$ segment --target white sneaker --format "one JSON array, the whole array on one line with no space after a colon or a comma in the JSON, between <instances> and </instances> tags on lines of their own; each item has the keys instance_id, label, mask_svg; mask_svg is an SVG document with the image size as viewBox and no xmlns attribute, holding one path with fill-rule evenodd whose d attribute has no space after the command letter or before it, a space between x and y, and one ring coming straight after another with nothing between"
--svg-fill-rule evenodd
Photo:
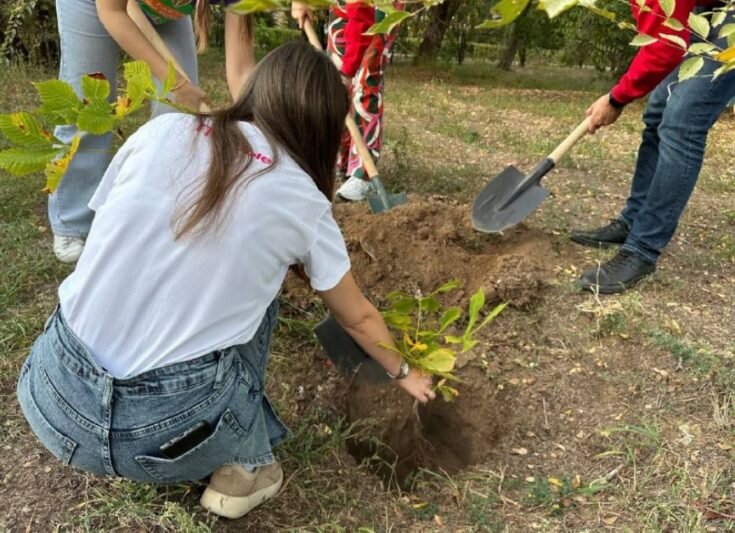
<instances>
[{"instance_id":1,"label":"white sneaker","mask_svg":"<svg viewBox=\"0 0 735 533\"><path fill-rule=\"evenodd\" d=\"M372 188L372 186L368 181L355 177L351 177L341 185L336 194L341 198L348 201L364 201Z\"/></svg>"},{"instance_id":2,"label":"white sneaker","mask_svg":"<svg viewBox=\"0 0 735 533\"><path fill-rule=\"evenodd\" d=\"M53 250L58 260L65 263L73 263L77 261L81 255L84 247L84 239L77 237L54 235Z\"/></svg>"},{"instance_id":3,"label":"white sneaker","mask_svg":"<svg viewBox=\"0 0 735 533\"><path fill-rule=\"evenodd\" d=\"M283 478L283 472L278 462L256 468L253 472L249 472L240 465L228 465L220 467L212 476L209 485L203 494L200 500L201 505L209 511L223 517L234 519L242 517L254 508L276 495L282 486Z\"/></svg>"}]
</instances>

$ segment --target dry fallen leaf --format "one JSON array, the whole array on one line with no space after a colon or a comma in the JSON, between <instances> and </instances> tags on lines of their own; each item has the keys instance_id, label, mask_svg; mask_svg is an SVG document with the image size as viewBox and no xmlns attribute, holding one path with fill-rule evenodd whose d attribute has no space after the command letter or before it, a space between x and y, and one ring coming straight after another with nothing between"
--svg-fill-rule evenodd
<instances>
[{"instance_id":1,"label":"dry fallen leaf","mask_svg":"<svg viewBox=\"0 0 735 533\"><path fill-rule=\"evenodd\" d=\"M520 447L522 448L513 448L511 451L512 454L517 455L524 456L528 454L528 450L526 448Z\"/></svg>"}]
</instances>

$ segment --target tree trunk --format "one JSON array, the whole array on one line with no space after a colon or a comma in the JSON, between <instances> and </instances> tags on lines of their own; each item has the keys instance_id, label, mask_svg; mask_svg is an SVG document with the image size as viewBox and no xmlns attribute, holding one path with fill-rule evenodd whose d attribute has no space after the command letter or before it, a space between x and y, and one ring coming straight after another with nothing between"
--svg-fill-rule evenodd
<instances>
[{"instance_id":1,"label":"tree trunk","mask_svg":"<svg viewBox=\"0 0 735 533\"><path fill-rule=\"evenodd\" d=\"M518 22L514 22L509 30L509 31L505 46L498 63L498 67L506 71L510 71L521 44L521 34Z\"/></svg>"},{"instance_id":2,"label":"tree trunk","mask_svg":"<svg viewBox=\"0 0 735 533\"><path fill-rule=\"evenodd\" d=\"M436 61L439 52L447 29L453 17L456 13L462 0L447 0L441 4L433 7L429 10L430 20L425 32L414 62L418 64L432 63Z\"/></svg>"}]
</instances>

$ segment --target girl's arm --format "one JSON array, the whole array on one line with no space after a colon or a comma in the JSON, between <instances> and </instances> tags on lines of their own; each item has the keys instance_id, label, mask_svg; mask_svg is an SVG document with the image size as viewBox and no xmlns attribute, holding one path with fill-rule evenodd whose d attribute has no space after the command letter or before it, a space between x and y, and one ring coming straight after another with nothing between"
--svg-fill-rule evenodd
<instances>
[{"instance_id":1,"label":"girl's arm","mask_svg":"<svg viewBox=\"0 0 735 533\"><path fill-rule=\"evenodd\" d=\"M380 313L364 296L349 271L334 288L319 294L338 322L361 347L388 372L393 375L398 375L403 359L395 352L380 346L382 344L393 347L394 342ZM394 383L416 399L423 403L435 398L430 377L424 375L412 368L407 377L393 381Z\"/></svg>"},{"instance_id":2,"label":"girl's arm","mask_svg":"<svg viewBox=\"0 0 735 533\"><path fill-rule=\"evenodd\" d=\"M247 79L255 65L254 39L248 17L226 12L225 17L225 39L226 73L228 87L233 100L238 99Z\"/></svg>"},{"instance_id":3,"label":"girl's arm","mask_svg":"<svg viewBox=\"0 0 735 533\"><path fill-rule=\"evenodd\" d=\"M99 18L106 30L122 49L135 59L144 61L149 65L154 76L160 80L166 80L168 73L168 63L154 48L126 12L127 0L96 0L96 5ZM200 103L207 100L206 95L199 88L184 80L182 76L178 75L176 86L180 86L174 93L177 103L193 109L199 109Z\"/></svg>"}]
</instances>

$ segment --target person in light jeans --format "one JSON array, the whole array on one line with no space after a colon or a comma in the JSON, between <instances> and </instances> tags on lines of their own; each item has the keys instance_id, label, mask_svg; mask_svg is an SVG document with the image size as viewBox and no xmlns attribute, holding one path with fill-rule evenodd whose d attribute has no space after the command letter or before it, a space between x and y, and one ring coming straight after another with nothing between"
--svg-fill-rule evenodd
<instances>
[{"instance_id":1,"label":"person in light jeans","mask_svg":"<svg viewBox=\"0 0 735 533\"><path fill-rule=\"evenodd\" d=\"M134 58L146 61L157 80L166 79L169 64L151 45L126 13L127 0L56 0L61 59L59 78L70 83L81 96L81 77L90 73L102 73L111 84L110 101L116 98L117 75L121 49ZM48 197L48 215L54 238L54 252L60 261L75 262L80 255L94 215L87 205L110 161L113 139L112 134L98 135L83 134L79 148L56 191ZM160 36L184 71L178 75L172 97L178 104L196 110L209 101L206 94L198 87L197 50L196 33L202 50L206 43L211 0L140 0L141 7L154 24ZM244 83L255 64L251 18L228 13L225 17L226 67L228 87L233 100L237 99ZM75 126L59 126L54 134L67 144L78 132ZM172 111L167 105L154 104L151 117ZM294 16L303 17L310 16L307 9L294 9ZM222 0L227 6L236 0ZM194 28L191 15L196 13Z\"/></svg>"},{"instance_id":2,"label":"person in light jeans","mask_svg":"<svg viewBox=\"0 0 735 533\"><path fill-rule=\"evenodd\" d=\"M33 346L20 374L17 391L22 411L41 444L64 463L97 474L155 483L172 483L212 477L200 503L211 512L238 519L279 491L284 476L272 450L288 433L265 395L266 367L277 316L279 290L290 268L295 268L315 290L347 333L394 378L395 385L423 403L435 398L431 378L411 368L401 358L380 313L361 293L353 277L346 245L332 214L336 159L350 100L338 72L326 56L299 40L276 49L258 64L240 98L228 108L205 115L170 113L150 121L129 138L114 157L89 205L96 214L77 268L59 287L59 305Z\"/></svg>"},{"instance_id":3,"label":"person in light jeans","mask_svg":"<svg viewBox=\"0 0 735 533\"><path fill-rule=\"evenodd\" d=\"M711 57L704 57L704 66L695 77L679 82L683 51L660 37L658 41L641 49L627 72L610 93L597 100L588 110L591 132L615 122L626 104L651 92L643 117L645 127L643 131L629 196L622 212L609 224L596 229L572 231L571 238L578 244L595 247L621 247L612 259L583 273L580 280L583 288L602 293L623 292L654 272L660 254L671 240L698 179L702 165L708 132L735 95L735 71L713 78L713 73L723 65ZM645 13L634 7L640 30L652 36L675 33L683 39L689 40L688 19L696 4L692 0L677 2L673 17L680 20L685 29L676 32L664 24L659 3L654 0ZM728 47L727 38L718 36L724 25L735 23L735 13L729 11L721 25L712 28L707 40L724 50Z\"/></svg>"}]
</instances>

